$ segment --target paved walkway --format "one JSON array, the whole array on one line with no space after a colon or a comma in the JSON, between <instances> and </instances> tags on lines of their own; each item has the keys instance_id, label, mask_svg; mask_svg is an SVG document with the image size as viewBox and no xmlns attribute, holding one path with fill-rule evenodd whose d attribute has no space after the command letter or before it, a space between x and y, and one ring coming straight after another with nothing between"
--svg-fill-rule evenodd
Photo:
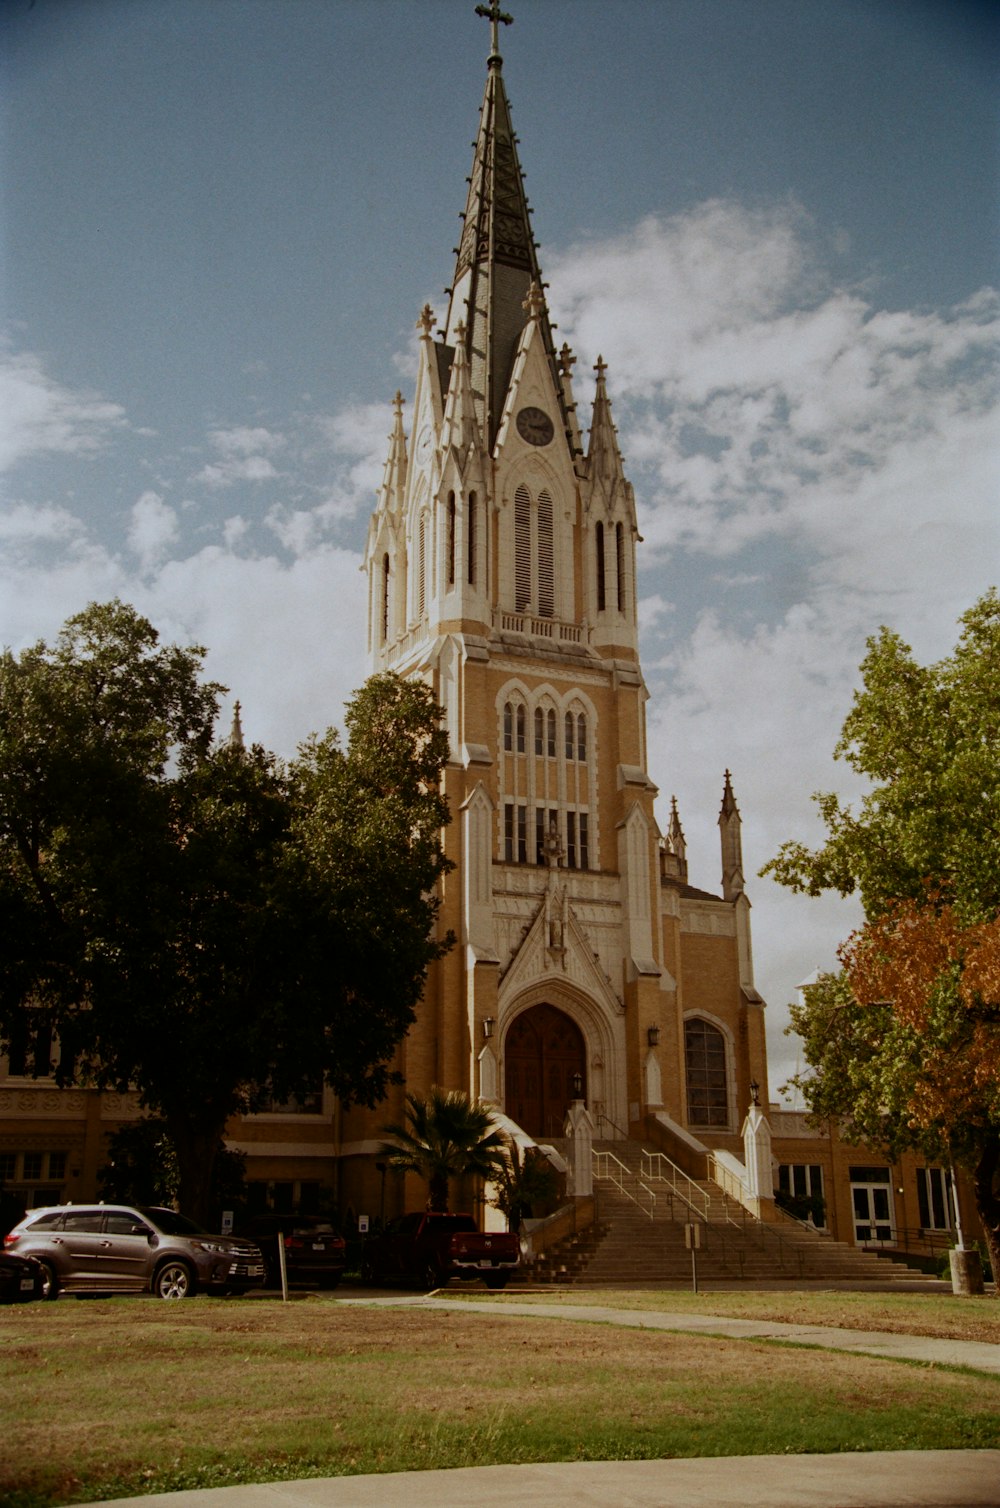
<instances>
[{"instance_id":1,"label":"paved walkway","mask_svg":"<svg viewBox=\"0 0 1000 1508\"><path fill-rule=\"evenodd\" d=\"M552 1464L487 1467L309 1480L135 1497L88 1508L405 1508L583 1508L996 1508L1000 1501L1000 1451L931 1451Z\"/></svg>"},{"instance_id":2,"label":"paved walkway","mask_svg":"<svg viewBox=\"0 0 1000 1508\"><path fill-rule=\"evenodd\" d=\"M629 1310L598 1304L505 1301L497 1303L429 1296L421 1298L394 1297L386 1299L339 1299L343 1303L409 1304L487 1313L494 1317L505 1314L551 1318L675 1332L696 1333L729 1338L772 1339L784 1342L895 1359L964 1367L1000 1375L1000 1346L984 1342L953 1340L770 1321L645 1310Z\"/></svg>"},{"instance_id":3,"label":"paved walkway","mask_svg":"<svg viewBox=\"0 0 1000 1508\"><path fill-rule=\"evenodd\" d=\"M939 1451L849 1452L822 1455L737 1457L502 1466L317 1479L149 1495L89 1506L93 1508L401 1508L512 1508L672 1508L1000 1508L1000 1451ZM669 1312L624 1310L601 1304L496 1302L429 1296L338 1297L337 1304L442 1309L538 1317L733 1338L766 1339L895 1359L963 1366L1000 1376L1000 1347L989 1344Z\"/></svg>"}]
</instances>

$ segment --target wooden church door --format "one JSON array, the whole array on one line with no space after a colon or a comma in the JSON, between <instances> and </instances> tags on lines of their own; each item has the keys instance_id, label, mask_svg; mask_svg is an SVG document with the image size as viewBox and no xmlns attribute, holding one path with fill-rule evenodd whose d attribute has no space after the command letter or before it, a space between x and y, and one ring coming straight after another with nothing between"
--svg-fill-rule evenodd
<instances>
[{"instance_id":1,"label":"wooden church door","mask_svg":"<svg viewBox=\"0 0 1000 1508\"><path fill-rule=\"evenodd\" d=\"M548 1004L540 1004L519 1015L507 1034L504 1052L506 1113L535 1139L546 1139L562 1136L566 1113L572 1100L578 1096L574 1090L574 1079L578 1074L584 1087L586 1080L586 1056L583 1036L573 1021L563 1012Z\"/></svg>"}]
</instances>

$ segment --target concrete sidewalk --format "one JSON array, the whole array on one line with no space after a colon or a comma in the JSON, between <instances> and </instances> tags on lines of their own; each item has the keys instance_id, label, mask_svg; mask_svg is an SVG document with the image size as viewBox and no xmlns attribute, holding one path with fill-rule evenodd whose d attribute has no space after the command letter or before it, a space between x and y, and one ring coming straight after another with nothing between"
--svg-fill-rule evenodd
<instances>
[{"instance_id":1,"label":"concrete sidewalk","mask_svg":"<svg viewBox=\"0 0 1000 1508\"><path fill-rule=\"evenodd\" d=\"M886 1358L969 1368L1000 1376L1000 1346L984 1342L955 1340L770 1321L646 1310L628 1310L597 1304L538 1302L455 1300L434 1296L393 1298L337 1299L339 1303L379 1305L416 1305L521 1317L543 1317L586 1323L616 1324L623 1327L700 1334L736 1339L765 1339Z\"/></svg>"},{"instance_id":2,"label":"concrete sidewalk","mask_svg":"<svg viewBox=\"0 0 1000 1508\"><path fill-rule=\"evenodd\" d=\"M89 1508L402 1508L562 1508L562 1504L578 1508L996 1508L1000 1501L1000 1451L929 1451L550 1464L502 1466L307 1480L143 1496L94 1505Z\"/></svg>"}]
</instances>

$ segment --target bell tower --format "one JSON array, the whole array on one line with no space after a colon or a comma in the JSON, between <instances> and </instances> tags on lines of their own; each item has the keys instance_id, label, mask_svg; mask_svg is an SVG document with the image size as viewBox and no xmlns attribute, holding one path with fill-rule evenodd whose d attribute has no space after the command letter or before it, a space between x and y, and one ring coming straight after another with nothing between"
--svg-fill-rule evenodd
<instances>
[{"instance_id":1,"label":"bell tower","mask_svg":"<svg viewBox=\"0 0 1000 1508\"><path fill-rule=\"evenodd\" d=\"M623 1134L656 1110L682 1121L685 1113L680 953L687 888L684 856L664 867L663 854L683 839L661 840L647 765L645 688L639 660L636 575L637 513L612 414L611 373L598 356L586 442L573 390L574 354L565 343L556 349L504 80L498 29L512 20L494 3L476 8L491 24L491 51L447 308L440 323L429 305L418 314L418 373L408 411L400 394L393 401L386 462L366 545L369 668L421 678L442 706L451 752L444 780L452 821L443 838L454 869L444 880L440 918L458 944L432 968L418 1016L399 1052L398 1066L411 1093L437 1084L487 1098L513 1118L529 1117L532 1135L560 1136L566 1108L580 1092L609 1135ZM345 1145L370 1146L362 1111L345 1114Z\"/></svg>"}]
</instances>

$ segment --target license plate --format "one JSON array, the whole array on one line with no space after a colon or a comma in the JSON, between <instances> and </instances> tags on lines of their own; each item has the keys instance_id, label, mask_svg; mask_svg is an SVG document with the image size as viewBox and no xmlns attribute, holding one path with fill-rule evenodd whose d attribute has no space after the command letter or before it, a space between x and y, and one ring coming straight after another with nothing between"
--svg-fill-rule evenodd
<instances>
[{"instance_id":1,"label":"license plate","mask_svg":"<svg viewBox=\"0 0 1000 1508\"><path fill-rule=\"evenodd\" d=\"M480 1260L478 1265L482 1268L489 1268L493 1265L491 1259L480 1259Z\"/></svg>"},{"instance_id":2,"label":"license plate","mask_svg":"<svg viewBox=\"0 0 1000 1508\"><path fill-rule=\"evenodd\" d=\"M321 1252L325 1250L325 1245L321 1242L314 1242L312 1250Z\"/></svg>"},{"instance_id":3,"label":"license plate","mask_svg":"<svg viewBox=\"0 0 1000 1508\"><path fill-rule=\"evenodd\" d=\"M25 1277L20 1280L20 1291L25 1292L33 1292L35 1284L33 1277Z\"/></svg>"}]
</instances>

